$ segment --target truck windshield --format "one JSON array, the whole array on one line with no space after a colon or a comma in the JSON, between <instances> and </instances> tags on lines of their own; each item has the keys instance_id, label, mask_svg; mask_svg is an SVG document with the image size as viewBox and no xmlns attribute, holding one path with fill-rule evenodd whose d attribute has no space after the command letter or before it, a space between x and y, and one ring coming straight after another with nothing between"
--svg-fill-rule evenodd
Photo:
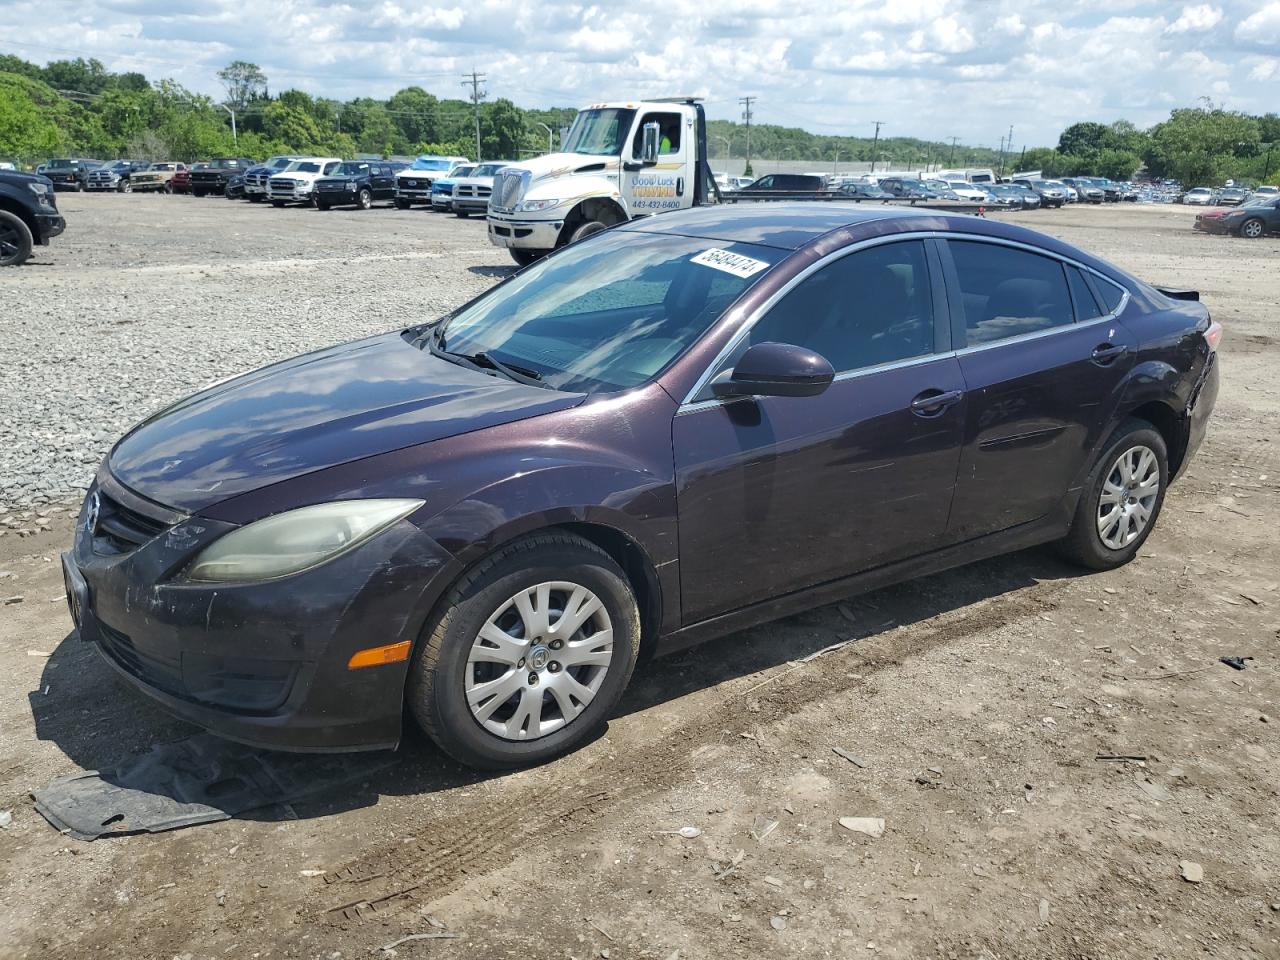
<instances>
[{"instance_id":1,"label":"truck windshield","mask_svg":"<svg viewBox=\"0 0 1280 960\"><path fill-rule=\"evenodd\" d=\"M622 146L628 135L635 113L632 109L609 108L611 109L584 110L578 114L564 141L562 152L601 156L621 154Z\"/></svg>"},{"instance_id":2,"label":"truck windshield","mask_svg":"<svg viewBox=\"0 0 1280 960\"><path fill-rule=\"evenodd\" d=\"M63 169L72 169L80 166L79 161L67 159L53 159L48 162L46 169L56 170Z\"/></svg>"},{"instance_id":3,"label":"truck windshield","mask_svg":"<svg viewBox=\"0 0 1280 960\"><path fill-rule=\"evenodd\" d=\"M315 173L320 171L320 166L318 162L300 161L292 164L287 168L287 172Z\"/></svg>"},{"instance_id":4,"label":"truck windshield","mask_svg":"<svg viewBox=\"0 0 1280 960\"><path fill-rule=\"evenodd\" d=\"M428 158L418 157L411 165L408 169L424 171L447 171L450 165L450 161L446 159L434 158Z\"/></svg>"},{"instance_id":5,"label":"truck windshield","mask_svg":"<svg viewBox=\"0 0 1280 960\"><path fill-rule=\"evenodd\" d=\"M369 163L342 163L333 173L334 176L360 176L369 172Z\"/></svg>"},{"instance_id":6,"label":"truck windshield","mask_svg":"<svg viewBox=\"0 0 1280 960\"><path fill-rule=\"evenodd\" d=\"M546 386L574 392L607 392L630 388L649 381L690 346L745 291L789 251L741 243L728 244L697 238L617 230L570 247L532 266L453 316L423 338L434 352L464 358L484 355L530 372Z\"/></svg>"}]
</instances>

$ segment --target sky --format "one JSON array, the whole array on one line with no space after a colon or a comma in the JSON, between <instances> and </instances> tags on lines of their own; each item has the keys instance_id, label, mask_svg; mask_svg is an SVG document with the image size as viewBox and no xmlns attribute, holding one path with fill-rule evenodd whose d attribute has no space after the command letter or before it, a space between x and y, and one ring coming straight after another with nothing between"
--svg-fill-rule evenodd
<instances>
[{"instance_id":1,"label":"sky","mask_svg":"<svg viewBox=\"0 0 1280 960\"><path fill-rule=\"evenodd\" d=\"M1145 128L1204 96L1228 108L1256 113L1280 110L1280 0L1221 0L1205 3L1043 0L603 0L589 4L556 0L272 0L268 3L216 0L0 0L0 19L23 28L0 33L0 51L37 61L95 56L113 71L138 70L150 78L169 77L197 92L222 95L215 71L234 59L249 60L264 68L273 91L294 87L330 97L387 96L404 86L419 85L438 96L463 96L462 73L481 72L488 98L506 97L525 107L578 106L603 100L672 95L702 95L711 118L739 119L738 97L755 95L754 119L829 134L866 135L882 120L882 136L958 137L961 144L995 146L1012 124L1014 146L1055 145L1059 131L1074 121L1128 119Z\"/></svg>"}]
</instances>

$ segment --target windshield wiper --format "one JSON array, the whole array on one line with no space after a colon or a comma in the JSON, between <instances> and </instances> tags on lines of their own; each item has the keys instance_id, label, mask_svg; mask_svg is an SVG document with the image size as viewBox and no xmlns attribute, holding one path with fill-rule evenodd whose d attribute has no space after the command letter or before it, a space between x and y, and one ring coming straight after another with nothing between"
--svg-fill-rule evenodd
<instances>
[{"instance_id":1,"label":"windshield wiper","mask_svg":"<svg viewBox=\"0 0 1280 960\"><path fill-rule=\"evenodd\" d=\"M433 355L482 372L493 371L501 374L514 382L546 389L556 389L543 381L540 374L532 369L516 365L510 365L483 351L472 354L465 354L446 350L443 346L443 324L432 331L428 340L429 349Z\"/></svg>"}]
</instances>

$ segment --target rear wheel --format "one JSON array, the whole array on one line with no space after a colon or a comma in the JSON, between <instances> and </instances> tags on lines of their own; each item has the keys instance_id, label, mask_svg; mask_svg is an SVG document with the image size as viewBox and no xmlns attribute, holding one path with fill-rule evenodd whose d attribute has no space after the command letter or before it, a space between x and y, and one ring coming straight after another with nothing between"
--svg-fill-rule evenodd
<instances>
[{"instance_id":1,"label":"rear wheel","mask_svg":"<svg viewBox=\"0 0 1280 960\"><path fill-rule=\"evenodd\" d=\"M1261 238L1265 232L1265 225L1262 219L1254 217L1249 219L1242 223L1239 229L1239 235L1244 238L1253 239Z\"/></svg>"},{"instance_id":2,"label":"rear wheel","mask_svg":"<svg viewBox=\"0 0 1280 960\"><path fill-rule=\"evenodd\" d=\"M1148 422L1130 418L1120 425L1104 448L1088 478L1075 512L1070 533L1058 545L1065 556L1087 567L1103 570L1120 566L1130 561L1148 537L1159 515L1168 481L1167 448L1162 435Z\"/></svg>"},{"instance_id":3,"label":"rear wheel","mask_svg":"<svg viewBox=\"0 0 1280 960\"><path fill-rule=\"evenodd\" d=\"M282 208L285 206L285 202L282 200L277 200L273 199L271 202L272 206L278 208Z\"/></svg>"},{"instance_id":4,"label":"rear wheel","mask_svg":"<svg viewBox=\"0 0 1280 960\"><path fill-rule=\"evenodd\" d=\"M367 210L371 208L373 200L371 191L367 189L361 189L358 194L357 198L358 204L358 208L362 210Z\"/></svg>"},{"instance_id":5,"label":"rear wheel","mask_svg":"<svg viewBox=\"0 0 1280 960\"><path fill-rule=\"evenodd\" d=\"M201 198L206 195L206 191L202 190L192 189L192 195L196 197Z\"/></svg>"},{"instance_id":6,"label":"rear wheel","mask_svg":"<svg viewBox=\"0 0 1280 960\"><path fill-rule=\"evenodd\" d=\"M330 204L326 202L322 202L318 200L314 203L317 209L323 211L328 211L330 208Z\"/></svg>"},{"instance_id":7,"label":"rear wheel","mask_svg":"<svg viewBox=\"0 0 1280 960\"><path fill-rule=\"evenodd\" d=\"M469 211L465 209L460 208L455 211L457 218L467 219L470 215Z\"/></svg>"},{"instance_id":8,"label":"rear wheel","mask_svg":"<svg viewBox=\"0 0 1280 960\"><path fill-rule=\"evenodd\" d=\"M0 266L19 266L30 257L34 244L34 238L28 225L14 214L0 209Z\"/></svg>"},{"instance_id":9,"label":"rear wheel","mask_svg":"<svg viewBox=\"0 0 1280 960\"><path fill-rule=\"evenodd\" d=\"M564 533L543 533L509 544L481 563L450 590L416 646L408 680L407 701L416 720L441 748L462 763L491 770L537 764L579 747L599 731L620 698L634 667L640 639L639 611L628 582L612 558L591 543Z\"/></svg>"},{"instance_id":10,"label":"rear wheel","mask_svg":"<svg viewBox=\"0 0 1280 960\"><path fill-rule=\"evenodd\" d=\"M251 193L247 195L249 200L253 203L257 203L261 202L265 199L263 195L258 193Z\"/></svg>"}]
</instances>

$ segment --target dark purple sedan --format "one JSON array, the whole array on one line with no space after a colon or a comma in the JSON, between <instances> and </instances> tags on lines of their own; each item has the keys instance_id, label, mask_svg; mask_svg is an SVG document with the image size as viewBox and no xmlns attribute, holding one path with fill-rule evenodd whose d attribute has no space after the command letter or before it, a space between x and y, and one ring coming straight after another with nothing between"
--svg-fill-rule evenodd
<instances>
[{"instance_id":1,"label":"dark purple sedan","mask_svg":"<svg viewBox=\"0 0 1280 960\"><path fill-rule=\"evenodd\" d=\"M1007 223L917 209L782 203L696 209L626 223L554 253L441 320L313 353L217 385L152 416L117 443L93 482L64 571L78 629L129 682L177 714L233 740L296 751L389 748L399 743L404 705L446 752L474 766L501 768L537 762L571 749L599 731L618 702L637 660L886 584L1047 541L1089 568L1112 568L1130 560L1152 530L1168 487L1201 443L1217 395L1217 326L1195 293L1157 289L1065 243Z\"/></svg>"}]
</instances>

